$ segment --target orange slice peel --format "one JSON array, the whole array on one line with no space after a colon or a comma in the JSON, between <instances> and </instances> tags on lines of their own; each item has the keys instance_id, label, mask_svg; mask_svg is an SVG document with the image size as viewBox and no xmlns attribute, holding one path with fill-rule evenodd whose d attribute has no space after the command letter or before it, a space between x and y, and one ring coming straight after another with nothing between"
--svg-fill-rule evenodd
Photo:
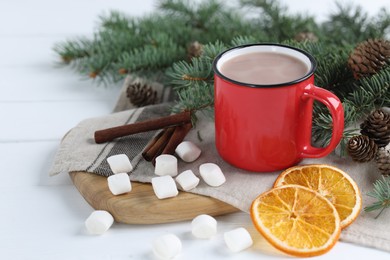
<instances>
[{"instance_id":1,"label":"orange slice peel","mask_svg":"<svg viewBox=\"0 0 390 260\"><path fill-rule=\"evenodd\" d=\"M329 200L335 207L340 217L342 229L351 224L358 216L362 207L362 200L360 191L357 184L355 182L349 175L340 169L329 165L317 164L312 164L310 165L305 165L295 166L288 169L281 173L274 183L274 187L277 187L288 184L292 184L304 186L317 192Z\"/></svg>"},{"instance_id":2,"label":"orange slice peel","mask_svg":"<svg viewBox=\"0 0 390 260\"><path fill-rule=\"evenodd\" d=\"M328 251L336 244L341 232L340 219L336 209L328 200L318 193L308 188L297 185L284 185L272 189L258 196L253 202L250 209L251 218L256 228L273 246L286 253L291 255L305 257L320 255Z\"/></svg>"}]
</instances>

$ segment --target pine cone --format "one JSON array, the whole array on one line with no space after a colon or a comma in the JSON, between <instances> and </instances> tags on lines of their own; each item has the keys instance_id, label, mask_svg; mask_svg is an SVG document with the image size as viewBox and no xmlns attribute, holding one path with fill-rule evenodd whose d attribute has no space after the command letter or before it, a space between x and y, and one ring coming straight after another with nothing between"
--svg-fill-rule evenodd
<instances>
[{"instance_id":1,"label":"pine cone","mask_svg":"<svg viewBox=\"0 0 390 260\"><path fill-rule=\"evenodd\" d=\"M195 57L199 57L202 54L203 50L203 45L198 42L199 41L194 41L188 46L187 51L187 55L189 60L190 60Z\"/></svg>"},{"instance_id":2,"label":"pine cone","mask_svg":"<svg viewBox=\"0 0 390 260\"><path fill-rule=\"evenodd\" d=\"M367 118L361 125L361 134L367 136L373 140L379 147L383 147L387 145L390 141L390 115L384 111L379 109L371 113Z\"/></svg>"},{"instance_id":3,"label":"pine cone","mask_svg":"<svg viewBox=\"0 0 390 260\"><path fill-rule=\"evenodd\" d=\"M132 84L130 84L127 89L127 96L132 104L138 107L154 104L157 102L157 93L153 88L152 86L146 84L142 84L138 82Z\"/></svg>"},{"instance_id":4,"label":"pine cone","mask_svg":"<svg viewBox=\"0 0 390 260\"><path fill-rule=\"evenodd\" d=\"M387 64L389 63L390 55L390 41L379 39L371 39L361 43L354 49L349 58L348 64L353 73L355 79L359 79L363 77L368 76L375 74L380 70Z\"/></svg>"},{"instance_id":5,"label":"pine cone","mask_svg":"<svg viewBox=\"0 0 390 260\"><path fill-rule=\"evenodd\" d=\"M374 141L372 140L368 137L363 135L358 135L360 136L355 136L351 138L348 142L347 150L349 154L354 161L361 162L367 162L373 159L374 159L376 153L378 149L378 148Z\"/></svg>"},{"instance_id":6,"label":"pine cone","mask_svg":"<svg viewBox=\"0 0 390 260\"><path fill-rule=\"evenodd\" d=\"M378 168L382 175L386 176L390 176L390 151L385 149L384 147L379 149L376 158L376 163Z\"/></svg>"},{"instance_id":7,"label":"pine cone","mask_svg":"<svg viewBox=\"0 0 390 260\"><path fill-rule=\"evenodd\" d=\"M300 32L302 33L298 33L294 38L296 41L301 42L306 41L317 42L318 40L318 38L314 33L310 32Z\"/></svg>"}]
</instances>

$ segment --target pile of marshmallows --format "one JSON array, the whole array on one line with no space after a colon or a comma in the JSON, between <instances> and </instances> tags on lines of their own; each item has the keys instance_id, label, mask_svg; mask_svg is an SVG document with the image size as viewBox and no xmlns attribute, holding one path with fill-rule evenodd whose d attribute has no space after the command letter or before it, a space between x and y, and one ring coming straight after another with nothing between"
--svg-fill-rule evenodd
<instances>
[{"instance_id":1,"label":"pile of marshmallows","mask_svg":"<svg viewBox=\"0 0 390 260\"><path fill-rule=\"evenodd\" d=\"M179 184L184 191L188 191L196 187L199 183L199 178L194 174L192 170L188 170L184 171L178 175L178 161L175 156L168 154L162 154L155 159L155 169L154 173L159 177L154 177L151 181L154 192L158 199L163 199L173 197L178 195L178 190L175 181ZM107 178L109 190L111 191L113 195L118 195L130 192L131 190L131 184L128 172L132 172L133 168L129 159L125 154L119 154L108 157L107 161L114 175L112 175ZM215 187L222 185L226 180L224 175L219 166L213 163L205 163L199 166L200 175L206 184ZM193 162L200 156L201 150L193 143L189 141L184 141L177 146L175 152L184 162ZM174 181L174 176L177 176Z\"/></svg>"},{"instance_id":2,"label":"pile of marshmallows","mask_svg":"<svg viewBox=\"0 0 390 260\"><path fill-rule=\"evenodd\" d=\"M158 199L163 199L173 197L178 195L177 182L184 191L188 191L196 187L199 183L200 179L190 170L184 171L178 175L178 162L175 156L167 154L162 154L156 158L155 165L155 174L159 176L152 178L152 185L154 192ZM108 157L107 161L114 175L109 176L107 179L109 189L113 195L118 195L130 192L132 188L128 172L132 172L133 168L129 159L125 154L119 154ZM173 258L181 252L182 245L180 240L175 234L166 234L156 239L152 245L154 254L161 258ZM109 212L102 210L95 210L88 218L85 223L87 230L92 234L102 234L110 228L115 220ZM238 252L250 247L253 243L251 236L245 228L238 228L224 233L224 239L229 249L234 252ZM192 233L195 237L205 239L210 238L217 233L217 222L212 216L202 214L193 219L192 224ZM206 184L213 187L217 187L225 183L226 179L222 171L219 166L213 163L205 163L200 165L199 170L200 175ZM175 152L184 162L193 162L200 156L201 150L193 143L189 141L184 141L177 146Z\"/></svg>"}]
</instances>

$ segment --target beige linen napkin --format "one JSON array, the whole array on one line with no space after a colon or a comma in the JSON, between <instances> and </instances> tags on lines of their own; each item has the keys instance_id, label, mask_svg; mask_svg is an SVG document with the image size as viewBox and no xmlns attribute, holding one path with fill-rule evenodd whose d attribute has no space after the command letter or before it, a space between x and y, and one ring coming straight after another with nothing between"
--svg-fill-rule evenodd
<instances>
[{"instance_id":1,"label":"beige linen napkin","mask_svg":"<svg viewBox=\"0 0 390 260\"><path fill-rule=\"evenodd\" d=\"M50 176L62 172L85 171L107 176L112 174L106 161L107 156L123 153L127 154L136 168L129 176L133 181L150 182L154 174L154 168L151 163L144 160L141 155L142 149L157 131L153 131L120 138L112 142L101 144L96 144L93 139L94 133L97 130L144 120L155 117L159 117L169 114L169 103L162 104L127 110L109 115L85 120L80 123L68 133L62 142L55 157L53 165L50 171ZM226 163L219 157L214 144L214 122L205 118L200 118L196 128L187 135L186 140L191 140L201 148L202 154L199 159L192 163L179 162L179 172L189 169L193 170L195 174L199 175L198 166L203 163L210 162L218 164L225 174L227 180L225 184L217 188L208 186L202 182L191 192L216 198L247 212L253 199L263 192L271 188L276 178L280 172L266 173L253 173L238 169ZM390 252L390 210L385 211L378 219L374 219L377 212L366 213L362 211L356 221L342 232L341 237L343 241L376 248ZM338 167L350 174L357 183L362 193L364 207L373 202L371 198L365 194L373 188L373 182L381 176L373 163L360 164L334 155L329 155L328 157L319 159L305 159L300 164L317 163L324 163ZM128 108L128 105L118 104L117 107Z\"/></svg>"}]
</instances>

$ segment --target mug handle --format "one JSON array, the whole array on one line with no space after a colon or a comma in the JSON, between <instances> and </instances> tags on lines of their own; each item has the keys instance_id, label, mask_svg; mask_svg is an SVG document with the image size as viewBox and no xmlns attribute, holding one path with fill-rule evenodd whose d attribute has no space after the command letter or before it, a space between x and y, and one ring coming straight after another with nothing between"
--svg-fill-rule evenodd
<instances>
[{"instance_id":1,"label":"mug handle","mask_svg":"<svg viewBox=\"0 0 390 260\"><path fill-rule=\"evenodd\" d=\"M302 98L305 107L304 112L305 113L301 138L303 139L303 150L301 154L303 158L318 158L326 156L334 150L340 141L342 137L344 128L344 111L341 102L338 97L329 91L315 86L310 84L305 89L303 93ZM332 125L332 137L327 147L321 148L311 146L312 128L312 118L313 104L314 100L320 101L322 103L326 105L329 110L332 117L333 124Z\"/></svg>"}]
</instances>

